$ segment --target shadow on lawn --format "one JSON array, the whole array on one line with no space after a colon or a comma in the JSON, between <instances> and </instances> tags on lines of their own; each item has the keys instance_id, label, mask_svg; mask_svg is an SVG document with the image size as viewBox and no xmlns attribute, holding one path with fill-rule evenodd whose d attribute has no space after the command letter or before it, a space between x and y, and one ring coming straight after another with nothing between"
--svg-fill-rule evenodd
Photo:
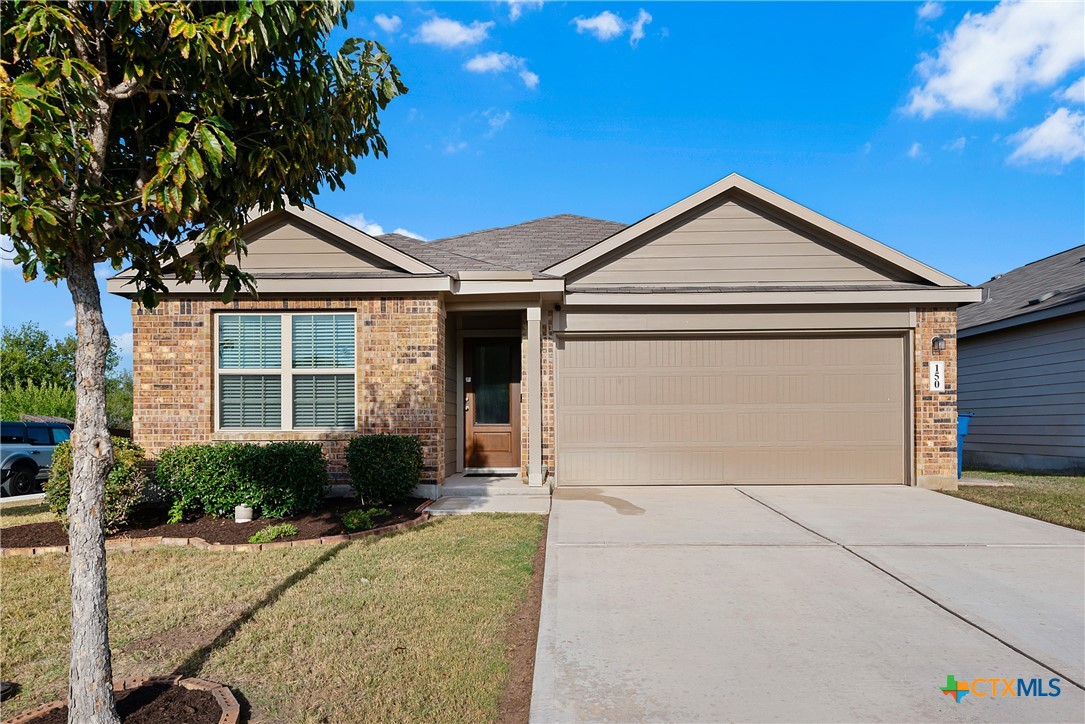
<instances>
[{"instance_id":1,"label":"shadow on lawn","mask_svg":"<svg viewBox=\"0 0 1085 724\"><path fill-rule=\"evenodd\" d=\"M198 676L203 667L214 652L228 645L241 629L246 624L261 610L274 604L285 592L311 575L326 563L334 558L349 544L341 543L328 550L306 567L293 573L271 591L262 599L251 606L223 628L211 643L195 651L173 671L173 675Z\"/></svg>"}]
</instances>

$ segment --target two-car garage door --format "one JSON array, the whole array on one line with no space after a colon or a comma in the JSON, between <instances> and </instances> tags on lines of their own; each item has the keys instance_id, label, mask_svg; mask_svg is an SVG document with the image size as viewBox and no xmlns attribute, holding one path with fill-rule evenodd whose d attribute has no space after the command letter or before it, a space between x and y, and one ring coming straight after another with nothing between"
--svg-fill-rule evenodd
<instances>
[{"instance_id":1,"label":"two-car garage door","mask_svg":"<svg viewBox=\"0 0 1085 724\"><path fill-rule=\"evenodd\" d=\"M788 483L903 483L905 474L905 341L902 336L764 337L718 338L570 338L559 342L557 426L557 480L560 485L761 484Z\"/></svg>"}]
</instances>

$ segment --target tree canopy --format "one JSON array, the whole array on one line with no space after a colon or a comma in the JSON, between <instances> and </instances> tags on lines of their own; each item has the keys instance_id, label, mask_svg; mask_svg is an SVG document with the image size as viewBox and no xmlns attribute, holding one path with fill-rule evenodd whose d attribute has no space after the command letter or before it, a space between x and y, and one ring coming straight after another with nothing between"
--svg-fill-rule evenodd
<instances>
[{"instance_id":1,"label":"tree canopy","mask_svg":"<svg viewBox=\"0 0 1085 724\"><path fill-rule=\"evenodd\" d=\"M18 327L4 327L0 339L0 388L5 390L18 386L32 385L37 387L50 386L73 388L75 381L75 364L76 336L70 335L60 338L52 338L49 333L33 322L27 322ZM119 362L119 355L114 347L110 352L106 362L107 374L115 370Z\"/></svg>"},{"instance_id":2,"label":"tree canopy","mask_svg":"<svg viewBox=\"0 0 1085 724\"><path fill-rule=\"evenodd\" d=\"M345 24L350 2L327 0L306 2L138 0L63 3L38 0L0 2L5 37L0 68L0 106L4 111L2 204L18 262L28 280L42 273L51 280L65 276L64 259L76 239L91 262L110 261L116 269L130 263L145 306L155 305L165 269L184 282L201 277L228 299L251 281L229 259L245 251L238 231L249 210L307 202L323 186L343 187L342 176L356 171L356 157L387 152L376 112L406 90L388 53L375 41L347 39L336 53L326 48L332 29Z\"/></svg>"}]
</instances>

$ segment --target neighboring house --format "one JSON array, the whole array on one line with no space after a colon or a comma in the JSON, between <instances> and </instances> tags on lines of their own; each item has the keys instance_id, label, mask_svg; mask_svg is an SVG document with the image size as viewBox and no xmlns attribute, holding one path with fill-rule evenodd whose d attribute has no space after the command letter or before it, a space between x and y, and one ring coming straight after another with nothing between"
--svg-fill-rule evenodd
<instances>
[{"instance_id":1,"label":"neighboring house","mask_svg":"<svg viewBox=\"0 0 1085 724\"><path fill-rule=\"evenodd\" d=\"M976 414L964 445L964 464L971 468L1085 474L1085 244L997 276L981 286L985 292L984 301L962 307L959 312L959 411Z\"/></svg>"},{"instance_id":2,"label":"neighboring house","mask_svg":"<svg viewBox=\"0 0 1085 724\"><path fill-rule=\"evenodd\" d=\"M134 439L151 453L195 441L315 439L325 444L333 477L344 477L343 448L353 434L387 432L417 435L424 445L426 477L434 484L464 472L506 471L532 484L580 485L836 483L956 485L956 308L980 298L980 291L734 174L630 226L565 214L425 243L392 234L376 238L312 208L291 208L258 216L243 230L250 249L242 265L257 278L261 298L223 303L200 284L167 279L169 293L154 311L134 306ZM944 391L930 392L928 370L932 360L944 363ZM111 293L133 295L127 272L108 280Z\"/></svg>"}]
</instances>

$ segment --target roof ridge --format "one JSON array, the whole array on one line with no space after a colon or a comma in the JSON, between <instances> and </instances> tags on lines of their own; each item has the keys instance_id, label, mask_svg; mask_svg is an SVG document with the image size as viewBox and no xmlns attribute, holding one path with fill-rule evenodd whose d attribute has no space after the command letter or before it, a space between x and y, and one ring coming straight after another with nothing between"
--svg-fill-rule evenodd
<instances>
[{"instance_id":1,"label":"roof ridge","mask_svg":"<svg viewBox=\"0 0 1085 724\"><path fill-rule=\"evenodd\" d=\"M437 243L454 240L478 234L521 227L530 224L551 219L562 217L570 217L624 226L625 224L595 217L590 217L577 214L567 213L558 213L527 220L509 225L489 227L446 237L439 238L425 243Z\"/></svg>"}]
</instances>

